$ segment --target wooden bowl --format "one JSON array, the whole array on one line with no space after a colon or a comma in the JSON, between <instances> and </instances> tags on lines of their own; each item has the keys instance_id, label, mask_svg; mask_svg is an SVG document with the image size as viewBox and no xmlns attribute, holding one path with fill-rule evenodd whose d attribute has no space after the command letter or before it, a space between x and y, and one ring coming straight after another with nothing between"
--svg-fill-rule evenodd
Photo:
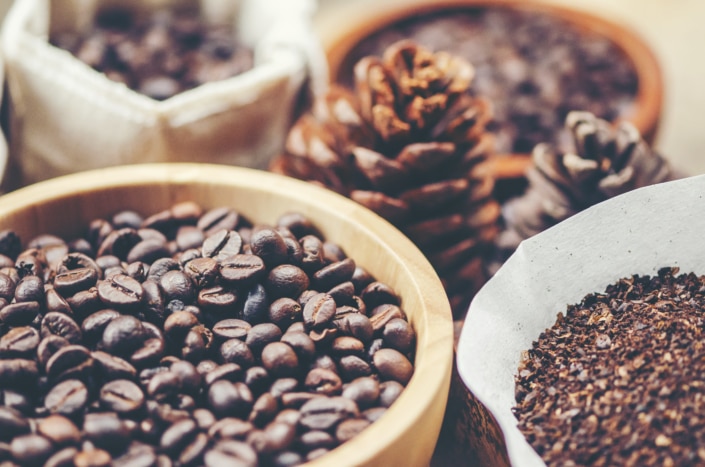
<instances>
[{"instance_id":1,"label":"wooden bowl","mask_svg":"<svg viewBox=\"0 0 705 467\"><path fill-rule=\"evenodd\" d=\"M661 116L663 95L663 80L661 70L653 52L639 36L625 26L579 10L545 3L538 0L408 0L404 1L376 2L365 10L358 8L354 11L342 11L325 19L331 26L323 31L324 45L329 63L330 75L337 82L340 75L353 67L348 54L365 38L402 20L451 9L487 7L496 8L514 8L548 14L569 22L578 30L593 32L605 37L621 49L634 66L639 80L639 89L635 99L634 113L623 116L634 124L647 142L652 142L656 134ZM493 161L492 167L498 179L522 178L530 162L530 154L508 154Z\"/></svg>"},{"instance_id":2,"label":"wooden bowl","mask_svg":"<svg viewBox=\"0 0 705 467\"><path fill-rule=\"evenodd\" d=\"M388 284L401 296L403 308L417 333L415 372L406 389L383 417L355 438L309 465L428 465L439 433L447 399L452 361L453 334L450 307L442 286L432 267L418 249L394 227L367 209L339 195L304 182L257 170L205 164L150 164L110 168L74 174L39 183L0 197L0 229L13 229L24 242L41 233L51 233L67 238L78 236L90 220L124 209L132 209L145 214L155 213L177 202L191 200L206 208L230 205L253 222L272 223L286 211L297 211L309 217L327 238L341 246L349 256L380 280Z\"/></svg>"}]
</instances>

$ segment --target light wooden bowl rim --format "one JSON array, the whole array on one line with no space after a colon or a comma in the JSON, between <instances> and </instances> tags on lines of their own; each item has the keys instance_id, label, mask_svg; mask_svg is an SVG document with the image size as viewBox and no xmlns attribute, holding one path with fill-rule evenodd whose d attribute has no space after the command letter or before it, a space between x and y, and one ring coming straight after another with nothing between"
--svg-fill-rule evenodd
<instances>
[{"instance_id":1,"label":"light wooden bowl rim","mask_svg":"<svg viewBox=\"0 0 705 467\"><path fill-rule=\"evenodd\" d=\"M310 465L389 465L395 454L389 452L391 445L394 452L415 451L407 445L411 441L427 445L420 459L412 460L412 464L428 463L436 442L447 398L451 372L453 336L450 306L441 283L430 264L414 244L385 220L354 202L325 189L287 177L258 170L227 166L191 163L166 163L114 167L73 174L38 183L0 197L0 227L13 228L7 224L22 218L31 226L22 226L29 234L52 233L48 230L38 231L52 226L44 218L47 214L42 208L51 209L55 225L82 202L91 210L102 209L86 202L86 196L99 200L111 199L110 203L121 203L109 197L134 188L151 187L172 202L181 200L190 187L206 192L223 187L238 187L251 195L264 197L269 201L276 202L281 211L269 214L271 223L278 216L299 206L325 215L330 221L352 229L355 234L377 243L385 254L379 260L391 264L404 280L411 281L414 293L403 297L403 305L417 331L417 351L415 372L405 391L384 416L354 439L344 444ZM232 206L238 210L238 200L232 200ZM327 235L325 225L316 224ZM248 215L251 221L260 221Z\"/></svg>"},{"instance_id":2,"label":"light wooden bowl rim","mask_svg":"<svg viewBox=\"0 0 705 467\"><path fill-rule=\"evenodd\" d=\"M627 116L648 142L653 142L659 125L662 111L664 87L661 68L655 54L642 38L627 26L584 11L565 6L546 3L540 0L408 0L403 2L396 1L383 5L376 5L364 12L357 12L355 17L346 17L345 23L340 25L324 44L329 65L330 75L333 82L337 82L341 67L351 50L363 39L373 33L404 19L449 9L468 8L507 8L541 12L558 17L575 25L578 29L589 30L605 37L621 49L632 63L638 76L639 88L635 101L634 112ZM517 162L508 167L498 163L498 170L522 170L529 164L530 154L510 154ZM518 173L505 173L510 178L522 176L524 172Z\"/></svg>"}]
</instances>

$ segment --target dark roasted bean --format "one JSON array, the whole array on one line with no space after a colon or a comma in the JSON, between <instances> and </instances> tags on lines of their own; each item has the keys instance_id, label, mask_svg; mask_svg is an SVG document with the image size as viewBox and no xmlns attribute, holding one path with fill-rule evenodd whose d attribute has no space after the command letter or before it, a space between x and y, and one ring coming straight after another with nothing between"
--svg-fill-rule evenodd
<instances>
[{"instance_id":1,"label":"dark roasted bean","mask_svg":"<svg viewBox=\"0 0 705 467\"><path fill-rule=\"evenodd\" d=\"M413 367L409 360L401 353L393 349L385 349L378 350L374 355L373 361L376 368L379 372L382 379L397 381L406 386L413 373Z\"/></svg>"},{"instance_id":2,"label":"dark roasted bean","mask_svg":"<svg viewBox=\"0 0 705 467\"><path fill-rule=\"evenodd\" d=\"M305 379L304 384L309 391L314 393L328 396L339 395L342 389L342 382L337 373L331 370L323 368L314 368L309 371Z\"/></svg>"},{"instance_id":3,"label":"dark roasted bean","mask_svg":"<svg viewBox=\"0 0 705 467\"><path fill-rule=\"evenodd\" d=\"M316 351L315 343L313 341L307 334L301 331L287 331L281 338L281 342L288 344L293 349L300 361L308 362L313 359Z\"/></svg>"},{"instance_id":4,"label":"dark roasted bean","mask_svg":"<svg viewBox=\"0 0 705 467\"><path fill-rule=\"evenodd\" d=\"M252 394L248 387L243 383L238 382L232 383L226 380L218 380L209 387L208 392L208 398L209 406L214 412L228 416L245 417L251 409L254 401Z\"/></svg>"},{"instance_id":5,"label":"dark roasted bean","mask_svg":"<svg viewBox=\"0 0 705 467\"><path fill-rule=\"evenodd\" d=\"M282 336L282 332L279 327L272 323L262 323L254 326L249 330L245 342L255 356L259 356L265 346L271 343L279 340Z\"/></svg>"},{"instance_id":6,"label":"dark roasted bean","mask_svg":"<svg viewBox=\"0 0 705 467\"><path fill-rule=\"evenodd\" d=\"M203 242L202 251L203 257L209 257L221 261L227 258L240 253L242 246L242 239L237 231L227 230L223 229L206 238L207 239Z\"/></svg>"},{"instance_id":7,"label":"dark roasted bean","mask_svg":"<svg viewBox=\"0 0 705 467\"><path fill-rule=\"evenodd\" d=\"M246 321L238 319L225 319L220 321L219 321L213 326L212 330L215 337L222 340L235 339L245 340L252 326Z\"/></svg>"},{"instance_id":8,"label":"dark roasted bean","mask_svg":"<svg viewBox=\"0 0 705 467\"><path fill-rule=\"evenodd\" d=\"M36 329L28 326L12 328L0 338L0 356L5 357L22 357L31 356L36 350L40 342L40 336Z\"/></svg>"},{"instance_id":9,"label":"dark roasted bean","mask_svg":"<svg viewBox=\"0 0 705 467\"><path fill-rule=\"evenodd\" d=\"M96 285L98 278L98 270L91 268L77 268L57 275L54 280L54 288L64 297L73 295L79 291L88 289Z\"/></svg>"},{"instance_id":10,"label":"dark roasted bean","mask_svg":"<svg viewBox=\"0 0 705 467\"><path fill-rule=\"evenodd\" d=\"M30 301L28 302L19 302L7 305L6 305L0 309L0 321L9 326L22 326L31 324L34 319L38 316L41 310L41 307L39 303L35 301Z\"/></svg>"},{"instance_id":11,"label":"dark roasted bean","mask_svg":"<svg viewBox=\"0 0 705 467\"><path fill-rule=\"evenodd\" d=\"M45 314L41 322L41 334L43 338L53 335L59 336L64 338L73 344L77 344L81 342L82 338L82 331L73 319L65 314L58 312L50 312Z\"/></svg>"},{"instance_id":12,"label":"dark roasted bean","mask_svg":"<svg viewBox=\"0 0 705 467\"><path fill-rule=\"evenodd\" d=\"M179 300L184 303L189 303L195 298L195 289L193 283L187 274L181 271L167 271L160 279L159 283L164 293L165 299L166 301Z\"/></svg>"},{"instance_id":13,"label":"dark roasted bean","mask_svg":"<svg viewBox=\"0 0 705 467\"><path fill-rule=\"evenodd\" d=\"M220 230L235 230L238 226L240 222L240 216L232 209L228 207L218 207L210 210L203 214L197 223L197 227L205 233L207 237Z\"/></svg>"},{"instance_id":14,"label":"dark roasted bean","mask_svg":"<svg viewBox=\"0 0 705 467\"><path fill-rule=\"evenodd\" d=\"M265 283L268 294L273 298L285 297L298 298L302 292L309 287L309 279L306 273L301 269L293 265L287 264L282 264L274 268L270 271Z\"/></svg>"},{"instance_id":15,"label":"dark roasted bean","mask_svg":"<svg viewBox=\"0 0 705 467\"><path fill-rule=\"evenodd\" d=\"M30 425L28 420L22 416L20 412L12 408L0 406L0 440L9 441L14 437L25 434L30 433Z\"/></svg>"},{"instance_id":16,"label":"dark roasted bean","mask_svg":"<svg viewBox=\"0 0 705 467\"><path fill-rule=\"evenodd\" d=\"M136 384L131 381L123 379L118 379L105 384L100 390L100 404L104 409L122 414L128 414L139 410L143 405L145 400L143 392Z\"/></svg>"},{"instance_id":17,"label":"dark roasted bean","mask_svg":"<svg viewBox=\"0 0 705 467\"><path fill-rule=\"evenodd\" d=\"M242 316L243 319L251 323L258 323L265 320L269 309L269 299L268 294L265 288L262 284L255 284L249 291L243 307Z\"/></svg>"},{"instance_id":18,"label":"dark roasted bean","mask_svg":"<svg viewBox=\"0 0 705 467\"><path fill-rule=\"evenodd\" d=\"M250 243L253 254L259 256L264 262L268 268L272 268L285 262L288 257L288 253L287 246L281 234L275 230L270 228L264 228L256 231L252 236Z\"/></svg>"},{"instance_id":19,"label":"dark roasted bean","mask_svg":"<svg viewBox=\"0 0 705 467\"><path fill-rule=\"evenodd\" d=\"M49 439L53 444L59 446L70 445L74 445L79 443L81 436L80 430L77 427L70 419L61 415L50 415L50 416L40 420L37 425L37 433Z\"/></svg>"},{"instance_id":20,"label":"dark roasted bean","mask_svg":"<svg viewBox=\"0 0 705 467\"><path fill-rule=\"evenodd\" d=\"M259 280L263 277L266 271L266 267L264 261L260 257L250 254L237 254L220 260L220 280L230 285L245 286L250 285Z\"/></svg>"},{"instance_id":21,"label":"dark roasted bean","mask_svg":"<svg viewBox=\"0 0 705 467\"><path fill-rule=\"evenodd\" d=\"M215 382L222 379L233 382L242 381L243 371L241 366L235 363L225 363L217 367L205 374L204 381L207 386L211 386Z\"/></svg>"},{"instance_id":22,"label":"dark roasted bean","mask_svg":"<svg viewBox=\"0 0 705 467\"><path fill-rule=\"evenodd\" d=\"M204 460L206 467L216 467L224 465L235 465L245 467L256 467L258 464L256 451L246 443L232 440L222 440L205 453Z\"/></svg>"},{"instance_id":23,"label":"dark roasted bean","mask_svg":"<svg viewBox=\"0 0 705 467\"><path fill-rule=\"evenodd\" d=\"M272 421L279 409L277 399L269 393L265 393L258 397L254 404L249 416L249 421L258 427L262 427L266 424Z\"/></svg>"},{"instance_id":24,"label":"dark roasted bean","mask_svg":"<svg viewBox=\"0 0 705 467\"><path fill-rule=\"evenodd\" d=\"M11 445L12 458L21 465L37 466L42 464L51 456L53 448L51 442L43 436L36 434L27 434L13 438Z\"/></svg>"},{"instance_id":25,"label":"dark roasted bean","mask_svg":"<svg viewBox=\"0 0 705 467\"><path fill-rule=\"evenodd\" d=\"M220 348L220 354L221 358L224 363L236 363L242 367L247 368L253 365L255 361L254 355L248 345L244 342L238 339L229 339L222 344Z\"/></svg>"},{"instance_id":26,"label":"dark roasted bean","mask_svg":"<svg viewBox=\"0 0 705 467\"><path fill-rule=\"evenodd\" d=\"M306 328L310 330L320 330L330 323L334 318L336 310L336 303L330 295L324 293L320 293L309 300L303 310L303 318Z\"/></svg>"},{"instance_id":27,"label":"dark roasted bean","mask_svg":"<svg viewBox=\"0 0 705 467\"><path fill-rule=\"evenodd\" d=\"M90 413L85 416L83 427L83 432L85 437L95 445L110 452L116 453L123 451L130 441L130 434L125 423L114 414L108 413Z\"/></svg>"},{"instance_id":28,"label":"dark roasted bean","mask_svg":"<svg viewBox=\"0 0 705 467\"><path fill-rule=\"evenodd\" d=\"M125 360L117 356L111 355L102 351L96 351L91 353L91 355L95 363L97 370L102 378L107 381L122 379L134 380L137 376L137 371L134 366Z\"/></svg>"},{"instance_id":29,"label":"dark roasted bean","mask_svg":"<svg viewBox=\"0 0 705 467\"><path fill-rule=\"evenodd\" d=\"M310 400L301 407L301 417L299 424L305 428L311 430L329 430L345 419L359 417L359 411L357 405L349 399L338 396L332 397L320 397Z\"/></svg>"},{"instance_id":30,"label":"dark roasted bean","mask_svg":"<svg viewBox=\"0 0 705 467\"><path fill-rule=\"evenodd\" d=\"M299 368L299 363L297 355L290 346L282 342L273 342L266 345L262 351L261 356L262 365L273 377L283 377L296 376Z\"/></svg>"},{"instance_id":31,"label":"dark roasted bean","mask_svg":"<svg viewBox=\"0 0 705 467\"><path fill-rule=\"evenodd\" d=\"M121 355L126 355L132 353L143 341L145 335L145 331L141 321L133 316L127 315L123 315L111 320L105 328L102 337L101 344L107 351Z\"/></svg>"},{"instance_id":32,"label":"dark roasted bean","mask_svg":"<svg viewBox=\"0 0 705 467\"><path fill-rule=\"evenodd\" d=\"M381 406L387 408L391 406L393 402L397 399L405 387L397 381L391 380L390 381L386 381L380 384L380 391L379 400Z\"/></svg>"},{"instance_id":33,"label":"dark roasted bean","mask_svg":"<svg viewBox=\"0 0 705 467\"><path fill-rule=\"evenodd\" d=\"M369 309L372 309L380 305L386 304L399 305L399 298L389 286L380 282L375 281L367 285L362 291L360 295Z\"/></svg>"},{"instance_id":34,"label":"dark roasted bean","mask_svg":"<svg viewBox=\"0 0 705 467\"><path fill-rule=\"evenodd\" d=\"M50 413L65 415L70 417L76 415L85 408L88 402L88 391L85 385L81 381L73 379L69 379L58 384L47 394L44 400L44 406L48 409Z\"/></svg>"},{"instance_id":35,"label":"dark roasted bean","mask_svg":"<svg viewBox=\"0 0 705 467\"><path fill-rule=\"evenodd\" d=\"M358 356L352 355L346 355L338 360L338 365L341 375L345 381L350 381L356 378L364 376L368 376L372 374L372 368L365 360Z\"/></svg>"}]
</instances>

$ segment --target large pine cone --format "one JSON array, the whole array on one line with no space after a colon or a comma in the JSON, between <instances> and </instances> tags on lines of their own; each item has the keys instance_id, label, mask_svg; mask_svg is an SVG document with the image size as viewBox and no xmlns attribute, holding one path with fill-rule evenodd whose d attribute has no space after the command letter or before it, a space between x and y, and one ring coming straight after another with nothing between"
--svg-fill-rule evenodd
<instances>
[{"instance_id":1,"label":"large pine cone","mask_svg":"<svg viewBox=\"0 0 705 467\"><path fill-rule=\"evenodd\" d=\"M396 225L422 249L444 282L456 316L464 314L471 297L487 279L483 259L490 255L498 229L499 206L492 198L494 183L484 163L493 145L492 137L484 130L490 116L488 103L466 94L475 70L466 61L443 52L433 53L408 41L402 41L389 47L382 58L365 57L355 67L356 93L335 86L317 102L313 113L303 116L289 133L285 154L273 161L271 169L290 176L318 183L345 195L373 210Z\"/></svg>"},{"instance_id":2,"label":"large pine cone","mask_svg":"<svg viewBox=\"0 0 705 467\"><path fill-rule=\"evenodd\" d=\"M548 144L538 144L533 152L533 165L527 172L529 185L524 195L504 204L502 214L506 227L498 238L499 245L507 257L520 242L597 203L637 188L679 178L677 174L663 157L649 147L632 124L624 121L615 127L587 112L574 111L568 114L565 124L571 135L574 146L572 151L562 152Z\"/></svg>"}]
</instances>

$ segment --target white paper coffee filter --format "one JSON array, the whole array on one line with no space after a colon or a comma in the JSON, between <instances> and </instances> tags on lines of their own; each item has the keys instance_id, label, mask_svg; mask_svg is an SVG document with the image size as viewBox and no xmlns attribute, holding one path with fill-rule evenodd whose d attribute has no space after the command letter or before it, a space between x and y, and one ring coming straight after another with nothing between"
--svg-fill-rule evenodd
<instances>
[{"instance_id":1,"label":"white paper coffee filter","mask_svg":"<svg viewBox=\"0 0 705 467\"><path fill-rule=\"evenodd\" d=\"M517 428L517 422L510 409L514 406L515 377L523 351L528 350L541 333L555 322L557 313L566 311L568 305L578 303L586 294L604 291L606 287L621 278L633 275L654 275L661 267L678 266L681 273L694 272L699 275L705 272L705 176L698 176L636 190L599 204L525 241L475 297L470 306L460 338L457 359L458 371L466 385L478 400L486 406L496 419L504 435L509 458L513 466L538 466L545 465Z\"/></svg>"}]
</instances>

